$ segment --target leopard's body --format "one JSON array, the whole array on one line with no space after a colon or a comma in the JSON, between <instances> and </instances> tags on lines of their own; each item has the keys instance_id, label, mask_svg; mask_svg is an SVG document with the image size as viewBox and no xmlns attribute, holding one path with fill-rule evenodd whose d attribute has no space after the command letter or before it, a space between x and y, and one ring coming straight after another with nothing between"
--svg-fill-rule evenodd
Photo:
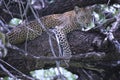
<instances>
[{"instance_id":1,"label":"leopard's body","mask_svg":"<svg viewBox=\"0 0 120 80\"><path fill-rule=\"evenodd\" d=\"M84 9L76 7L75 10L71 11L61 14L56 14L45 16L41 18L40 18L42 23L45 24L43 25L49 29L51 27L55 27L54 30L54 31L57 36L59 40L59 43L63 51L63 56L71 57L71 51L69 45L67 41L66 34L70 32L71 31L75 30L79 28L81 28L81 24L83 26L88 26L86 25L92 22L92 11L88 8L82 8ZM7 37L10 43L15 44L21 43L22 42L26 40L26 39L28 40L32 40L39 36L40 34L41 36L42 30L42 29L40 25L37 21L38 20L33 20L35 21L32 21L27 24L22 24L15 28L10 32L6 34Z\"/></svg>"}]
</instances>

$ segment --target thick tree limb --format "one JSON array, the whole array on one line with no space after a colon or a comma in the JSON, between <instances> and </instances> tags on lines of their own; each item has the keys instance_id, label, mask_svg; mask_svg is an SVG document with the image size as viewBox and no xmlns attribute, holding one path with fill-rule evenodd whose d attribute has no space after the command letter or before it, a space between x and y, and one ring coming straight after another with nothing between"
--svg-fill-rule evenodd
<instances>
[{"instance_id":1,"label":"thick tree limb","mask_svg":"<svg viewBox=\"0 0 120 80\"><path fill-rule=\"evenodd\" d=\"M68 36L69 43L71 47L71 49L73 53L73 55L77 55L78 53L78 55L83 53L83 54L85 53L94 51L101 52L101 51L107 53L105 54L106 56L100 59L99 58L99 63L101 59L103 61L106 62L104 61L116 60L120 59L120 58L119 54L114 53L114 49L110 46L99 48L101 49L94 48L94 46L92 46L92 44L93 40L97 37L99 37L100 40L104 40L104 36L100 35L102 34L91 32L86 32L76 31L69 33ZM48 59L48 60L29 57L21 55L23 53L19 54L19 52L15 50L9 49L9 52L7 57L3 59L13 66L21 71L25 73L29 73L29 71L31 71L35 69L38 69L47 67L51 67L52 65L55 66L55 61ZM32 41L29 41L27 45L27 50L29 54L27 55L31 55L39 57L40 56L46 56L51 57L49 56L53 57L51 53L50 47L49 45L48 38L46 33L43 33L43 35L39 37ZM81 61L85 60L85 58L84 60L82 56L81 60L79 56L75 57L73 57L70 62L70 67L83 67L80 62ZM87 62L93 61L96 62L98 61L98 58L87 58L86 61ZM57 44L56 46L56 41L53 40L53 45L55 49L55 52L58 53ZM24 49L25 45L26 44L17 45L21 48ZM64 62L62 62L62 65L65 66ZM119 37L120 35L116 34L119 35L116 37ZM116 33L120 33L118 32L120 31L116 32Z\"/></svg>"}]
</instances>

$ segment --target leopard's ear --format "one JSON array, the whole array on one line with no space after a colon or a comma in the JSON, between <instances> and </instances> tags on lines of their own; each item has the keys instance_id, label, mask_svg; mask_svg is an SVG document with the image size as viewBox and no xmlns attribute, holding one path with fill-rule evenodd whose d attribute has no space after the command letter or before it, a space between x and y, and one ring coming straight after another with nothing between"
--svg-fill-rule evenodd
<instances>
[{"instance_id":1,"label":"leopard's ear","mask_svg":"<svg viewBox=\"0 0 120 80\"><path fill-rule=\"evenodd\" d=\"M78 13L80 10L81 9L77 6L75 6L74 9L75 13Z\"/></svg>"},{"instance_id":2,"label":"leopard's ear","mask_svg":"<svg viewBox=\"0 0 120 80\"><path fill-rule=\"evenodd\" d=\"M94 11L96 6L97 5L92 5L94 6L87 6L86 8L89 10Z\"/></svg>"}]
</instances>

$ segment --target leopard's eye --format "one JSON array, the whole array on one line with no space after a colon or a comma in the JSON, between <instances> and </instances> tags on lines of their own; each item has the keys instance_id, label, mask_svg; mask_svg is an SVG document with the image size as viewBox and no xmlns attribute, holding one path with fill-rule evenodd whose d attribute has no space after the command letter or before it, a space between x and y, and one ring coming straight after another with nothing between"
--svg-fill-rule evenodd
<instances>
[{"instance_id":1,"label":"leopard's eye","mask_svg":"<svg viewBox=\"0 0 120 80\"><path fill-rule=\"evenodd\" d=\"M80 18L81 17L76 18L79 20Z\"/></svg>"},{"instance_id":2,"label":"leopard's eye","mask_svg":"<svg viewBox=\"0 0 120 80\"><path fill-rule=\"evenodd\" d=\"M84 16L80 16L82 17L80 18L85 20L87 18Z\"/></svg>"}]
</instances>

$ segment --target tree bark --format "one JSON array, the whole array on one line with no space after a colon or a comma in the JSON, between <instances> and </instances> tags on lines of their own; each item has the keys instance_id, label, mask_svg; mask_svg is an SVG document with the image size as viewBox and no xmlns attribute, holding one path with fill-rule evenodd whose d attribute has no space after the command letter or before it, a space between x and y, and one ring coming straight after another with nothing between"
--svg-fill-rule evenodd
<instances>
[{"instance_id":1,"label":"tree bark","mask_svg":"<svg viewBox=\"0 0 120 80\"><path fill-rule=\"evenodd\" d=\"M99 48L92 45L93 42L96 37L98 38L99 42L103 41L105 37L105 36L96 32L84 32L77 30L72 32L67 35L68 39L72 52L73 57L72 57L70 62L69 63L69 67L68 67L70 70L70 67L75 67L79 68L84 66L81 65L81 63L88 62L98 63L103 62L111 62L113 60L118 60L120 59L120 55L117 53L115 53L115 49L112 47L110 43L106 44L105 47L103 46ZM4 58L3 59L11 65L23 72L27 74L31 71L34 70L42 68L49 68L55 66L55 59L52 59L55 57L52 54L49 43L48 35L44 32L43 34L34 40L28 42L27 45L27 51L28 55L27 56L23 55L26 54L19 51L11 49L7 49L9 50L8 55ZM92 53L90 52L95 52L95 54L99 53L99 51L101 56L104 52L105 55L101 57L91 57L85 58L85 56L80 56L88 53ZM56 54L58 54L58 47L55 40L51 40L53 41L53 44ZM21 44L16 46L20 47L19 48L24 50L26 44L24 43ZM120 41L120 37L119 32L118 30L115 34L116 38ZM65 59L63 58L57 59L56 57L56 60L62 60L61 65L62 66L66 67L66 66L63 61ZM15 72L10 67L9 70ZM36 56L41 58L36 58L32 56ZM1 72L1 75L3 75L3 72ZM7 65L6 67L8 67ZM16 75L16 72L15 73Z\"/></svg>"}]
</instances>

